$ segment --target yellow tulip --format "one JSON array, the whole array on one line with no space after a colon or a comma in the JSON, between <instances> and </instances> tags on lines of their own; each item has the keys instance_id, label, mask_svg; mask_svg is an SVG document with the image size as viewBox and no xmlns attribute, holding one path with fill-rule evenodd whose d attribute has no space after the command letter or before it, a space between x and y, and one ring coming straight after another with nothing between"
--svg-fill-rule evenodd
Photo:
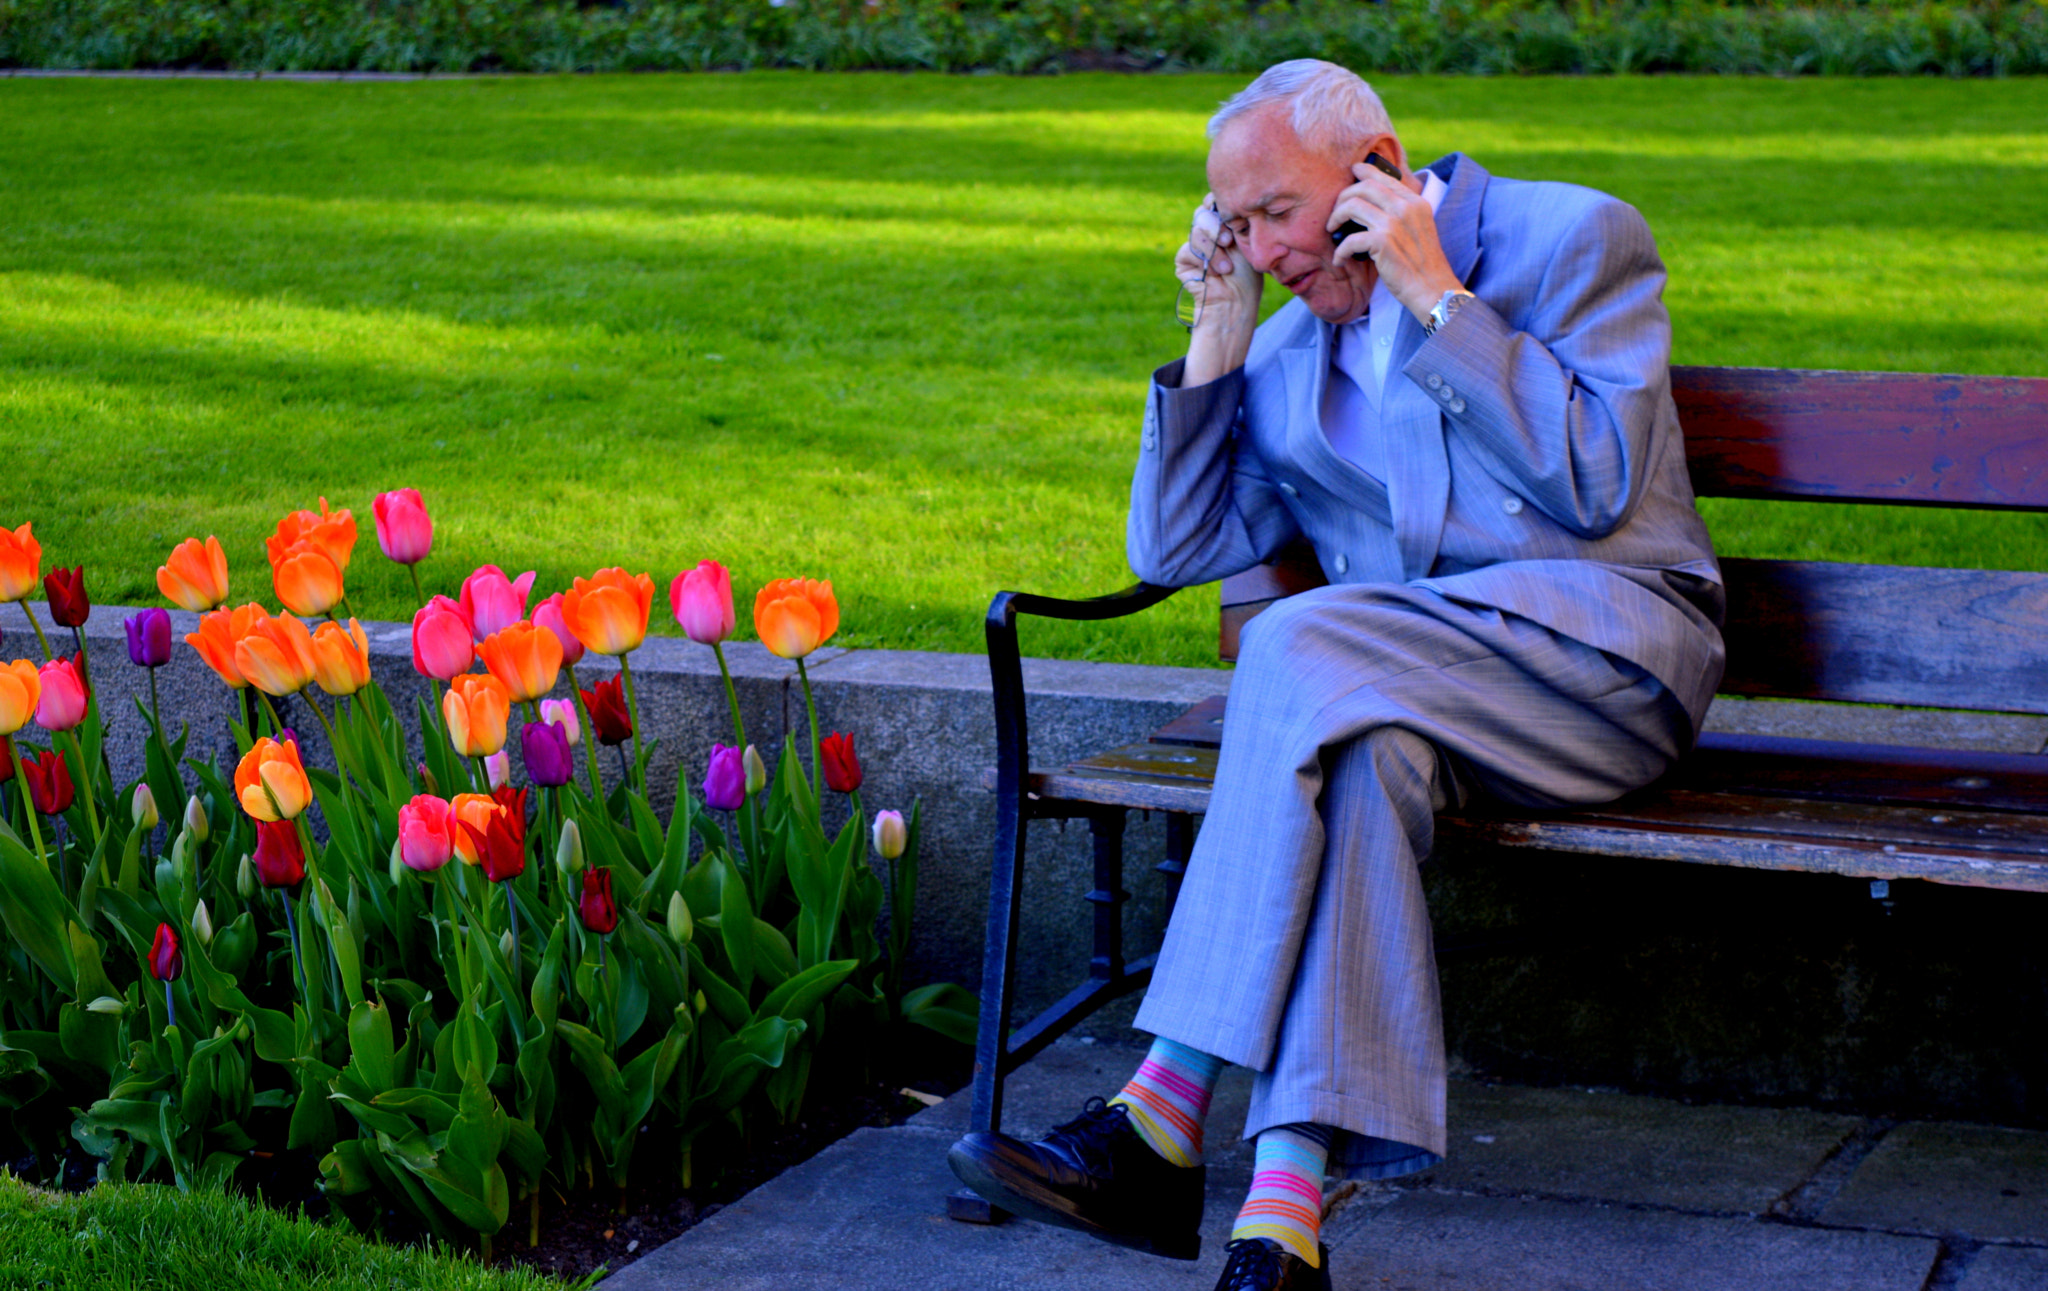
<instances>
[{"instance_id":1,"label":"yellow tulip","mask_svg":"<svg viewBox=\"0 0 2048 1291\"><path fill-rule=\"evenodd\" d=\"M285 608L298 615L311 618L325 614L342 599L344 588L342 572L323 548L309 541L301 541L272 559L273 585L278 598Z\"/></svg>"},{"instance_id":2,"label":"yellow tulip","mask_svg":"<svg viewBox=\"0 0 2048 1291\"><path fill-rule=\"evenodd\" d=\"M260 736L236 767L234 784L238 800L244 811L254 819L265 822L297 818L312 801L312 791L300 760L296 743L275 741Z\"/></svg>"},{"instance_id":3,"label":"yellow tulip","mask_svg":"<svg viewBox=\"0 0 2048 1291\"><path fill-rule=\"evenodd\" d=\"M452 745L463 757L488 757L504 747L511 697L505 683L493 675L463 674L451 680L449 691L443 696L443 714L448 726Z\"/></svg>"},{"instance_id":4,"label":"yellow tulip","mask_svg":"<svg viewBox=\"0 0 2048 1291\"><path fill-rule=\"evenodd\" d=\"M370 674L366 637L357 620L351 619L346 628L335 622L323 623L311 638L315 681L328 694L336 696L353 695L369 684Z\"/></svg>"},{"instance_id":5,"label":"yellow tulip","mask_svg":"<svg viewBox=\"0 0 2048 1291\"><path fill-rule=\"evenodd\" d=\"M12 735L33 719L40 699L40 674L38 668L28 660L19 659L0 667L0 736Z\"/></svg>"},{"instance_id":6,"label":"yellow tulip","mask_svg":"<svg viewBox=\"0 0 2048 1291\"><path fill-rule=\"evenodd\" d=\"M312 682L315 669L310 633L301 621L286 613L272 617L257 610L261 617L252 622L247 633L237 640L234 647L234 665L248 681L267 694L280 697L296 693Z\"/></svg>"}]
</instances>

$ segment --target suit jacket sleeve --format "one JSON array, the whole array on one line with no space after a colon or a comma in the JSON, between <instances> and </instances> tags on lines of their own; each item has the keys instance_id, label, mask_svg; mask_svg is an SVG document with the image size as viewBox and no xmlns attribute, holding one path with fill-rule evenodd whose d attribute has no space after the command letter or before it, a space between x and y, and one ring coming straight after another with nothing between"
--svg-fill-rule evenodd
<instances>
[{"instance_id":1,"label":"suit jacket sleeve","mask_svg":"<svg viewBox=\"0 0 2048 1291\"><path fill-rule=\"evenodd\" d=\"M1574 222L1541 272L1523 317L1510 320L1480 299L1472 300L1417 351L1403 370L1437 397L1448 434L1465 437L1501 478L1563 527L1585 538L1605 537L1628 521L1655 469L1654 431L1669 388L1670 323L1660 296L1666 276L1647 225L1633 207L1606 198Z\"/></svg>"},{"instance_id":2,"label":"suit jacket sleeve","mask_svg":"<svg viewBox=\"0 0 2048 1291\"><path fill-rule=\"evenodd\" d=\"M1247 382L1243 369L1193 389L1180 388L1181 360L1157 370L1149 393L1127 529L1127 554L1132 569L1144 581L1167 586L1192 586L1235 574L1269 558L1300 532L1241 430L1240 408Z\"/></svg>"}]
</instances>

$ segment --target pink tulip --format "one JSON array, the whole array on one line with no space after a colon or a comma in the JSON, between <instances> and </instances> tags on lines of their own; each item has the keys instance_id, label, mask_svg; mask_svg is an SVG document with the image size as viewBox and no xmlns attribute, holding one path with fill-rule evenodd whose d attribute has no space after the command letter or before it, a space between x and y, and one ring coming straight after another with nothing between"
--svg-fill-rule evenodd
<instances>
[{"instance_id":1,"label":"pink tulip","mask_svg":"<svg viewBox=\"0 0 2048 1291\"><path fill-rule=\"evenodd\" d=\"M580 726L574 703L568 699L545 699L540 701L539 710L543 722L561 726L571 747L577 746L580 742Z\"/></svg>"},{"instance_id":2,"label":"pink tulip","mask_svg":"<svg viewBox=\"0 0 2048 1291\"><path fill-rule=\"evenodd\" d=\"M562 593L556 593L543 600L534 609L530 620L536 625L547 628L561 642L564 667L572 667L581 660L585 652L584 644L567 625L561 613Z\"/></svg>"},{"instance_id":3,"label":"pink tulip","mask_svg":"<svg viewBox=\"0 0 2048 1291\"><path fill-rule=\"evenodd\" d=\"M674 617L690 639L699 643L714 645L729 639L735 628L736 619L729 573L719 562L704 559L696 568L679 573L671 585L669 594Z\"/></svg>"},{"instance_id":4,"label":"pink tulip","mask_svg":"<svg viewBox=\"0 0 2048 1291\"><path fill-rule=\"evenodd\" d=\"M411 869L422 872L436 870L446 864L453 852L454 818L448 801L429 795L418 795L400 808L398 814L401 861Z\"/></svg>"},{"instance_id":5,"label":"pink tulip","mask_svg":"<svg viewBox=\"0 0 2048 1291\"><path fill-rule=\"evenodd\" d=\"M88 704L87 688L80 674L75 656L64 656L46 663L39 669L40 695L36 710L36 722L50 732L70 731L84 719Z\"/></svg>"},{"instance_id":6,"label":"pink tulip","mask_svg":"<svg viewBox=\"0 0 2048 1291\"><path fill-rule=\"evenodd\" d=\"M513 581L496 565L481 566L464 580L460 592L461 611L470 623L473 639L477 642L526 618L526 603L536 575L531 569Z\"/></svg>"},{"instance_id":7,"label":"pink tulip","mask_svg":"<svg viewBox=\"0 0 2048 1291\"><path fill-rule=\"evenodd\" d=\"M447 597L438 595L414 615L412 626L413 659L417 672L446 682L468 671L474 659L475 650L470 625L459 604Z\"/></svg>"},{"instance_id":8,"label":"pink tulip","mask_svg":"<svg viewBox=\"0 0 2048 1291\"><path fill-rule=\"evenodd\" d=\"M384 554L394 562L410 566L424 559L431 551L434 526L417 489L405 488L378 495L373 502L377 539Z\"/></svg>"},{"instance_id":9,"label":"pink tulip","mask_svg":"<svg viewBox=\"0 0 2048 1291\"><path fill-rule=\"evenodd\" d=\"M495 753L484 758L489 788L494 791L510 784L510 767L509 750L502 748Z\"/></svg>"}]
</instances>

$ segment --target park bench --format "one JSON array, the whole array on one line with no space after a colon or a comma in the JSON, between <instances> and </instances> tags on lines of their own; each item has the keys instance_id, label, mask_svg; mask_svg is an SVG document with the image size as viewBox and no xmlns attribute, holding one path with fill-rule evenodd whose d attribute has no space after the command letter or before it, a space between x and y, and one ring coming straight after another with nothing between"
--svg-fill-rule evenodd
<instances>
[{"instance_id":1,"label":"park bench","mask_svg":"<svg viewBox=\"0 0 2048 1291\"><path fill-rule=\"evenodd\" d=\"M1884 884L1903 879L2048 892L2048 757L1707 732L1665 779L1608 805L1563 812L1473 809L1438 817L1439 842L1837 874ZM1056 768L1032 768L1016 620L1021 616L1100 622L1162 602L1175 590L1143 583L1087 601L1000 592L986 615L999 759L986 779L998 802L970 1129L999 1127L1005 1077L1096 1009L1147 984L1153 957L1126 959L1122 934L1122 835L1129 810L1166 812L1165 878L1172 898L1206 805L1226 710L1222 698L1202 702L1146 739ZM1670 373L1697 496L2048 512L2048 379L1677 366ZM2048 715L2048 573L1725 558L1727 670L1720 690L1727 695ZM1033 820L1087 820L1093 844L1093 952L1087 977L1037 1018L1011 1029L1027 828ZM1275 600L1324 583L1313 553L1301 548L1221 584L1220 652L1232 660L1243 624ZM986 1221L1000 1216L964 1192L948 1200L955 1218Z\"/></svg>"}]
</instances>

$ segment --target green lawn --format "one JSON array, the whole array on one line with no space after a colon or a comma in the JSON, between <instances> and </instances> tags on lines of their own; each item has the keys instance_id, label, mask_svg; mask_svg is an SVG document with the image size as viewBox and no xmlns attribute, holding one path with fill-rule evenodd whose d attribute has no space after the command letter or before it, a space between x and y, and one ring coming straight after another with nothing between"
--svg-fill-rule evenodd
<instances>
[{"instance_id":1,"label":"green lawn","mask_svg":"<svg viewBox=\"0 0 2048 1291\"><path fill-rule=\"evenodd\" d=\"M604 563L669 575L705 556L726 560L743 586L790 574L832 578L843 599L845 644L974 651L988 595L1002 587L1084 595L1123 585L1122 522L1146 373L1176 350L1167 259L1202 188L1203 117L1238 82L1209 76L1009 78L775 73L383 83L0 81L0 523L34 519L50 564L83 562L99 600L149 599L154 567L178 538L216 531L228 546L238 593L272 600L259 542L281 512L325 496L356 508L365 532L351 580L360 613L405 617L411 585L374 551L367 503L380 489L419 486L440 522L428 583L447 591L477 562L541 569L543 591ZM1680 362L2048 374L2048 81L1385 78L1380 89L1417 158L1463 148L1499 174L1587 182L1643 208L1665 249ZM2048 527L2035 518L1713 505L1709 514L1723 552L2048 569ZM1029 636L1034 653L1201 664L1213 654L1213 598L1191 593L1134 622Z\"/></svg>"}]
</instances>

